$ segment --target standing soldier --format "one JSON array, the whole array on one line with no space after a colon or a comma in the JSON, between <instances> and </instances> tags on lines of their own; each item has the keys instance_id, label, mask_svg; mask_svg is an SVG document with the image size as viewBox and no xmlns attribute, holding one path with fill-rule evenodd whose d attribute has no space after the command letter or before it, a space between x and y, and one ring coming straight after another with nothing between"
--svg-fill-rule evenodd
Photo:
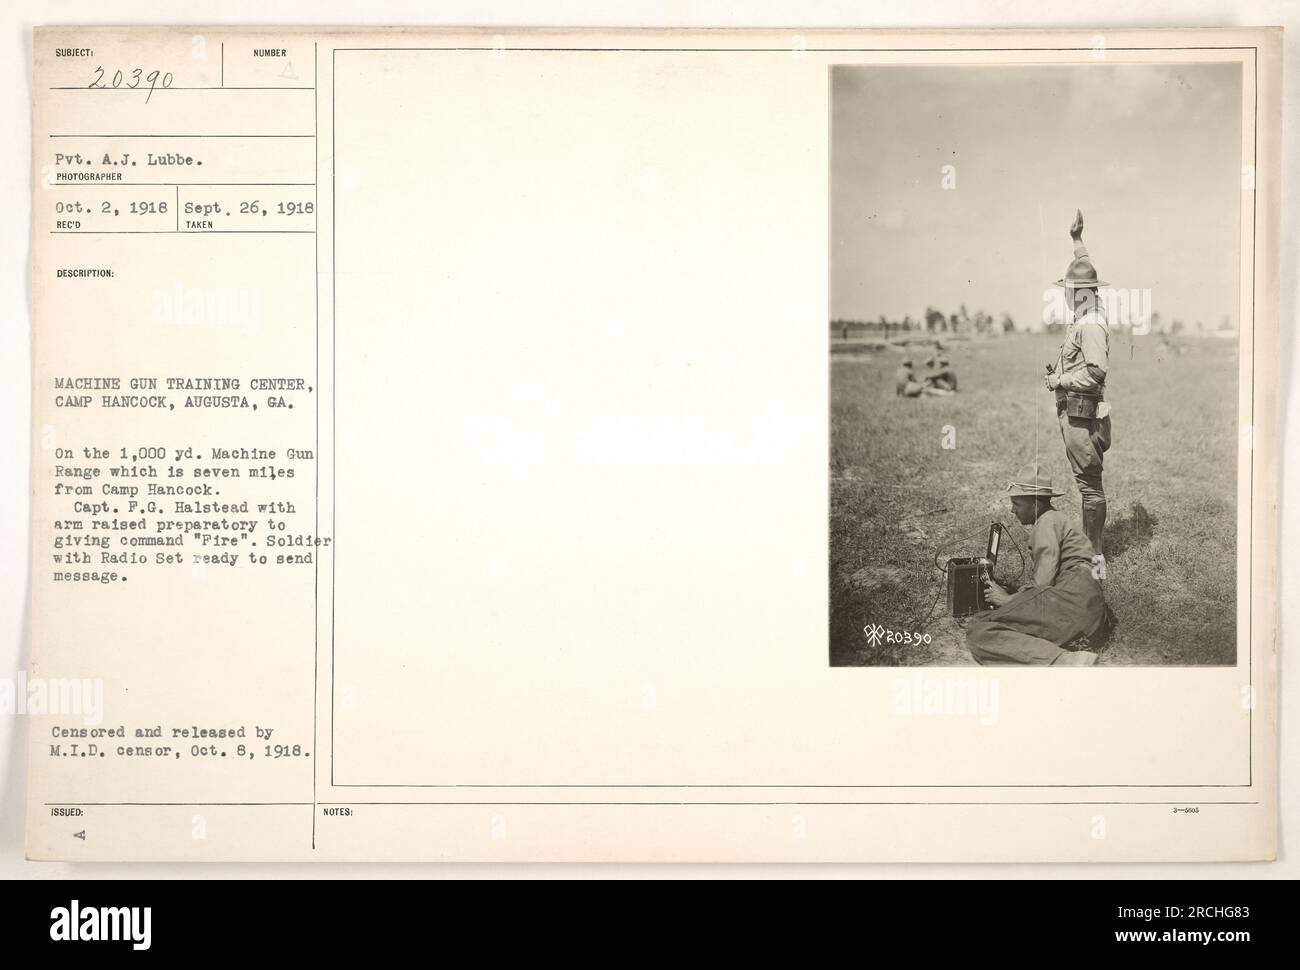
<instances>
[{"instance_id":1,"label":"standing soldier","mask_svg":"<svg viewBox=\"0 0 1300 970\"><path fill-rule=\"evenodd\" d=\"M1098 290L1108 284L1099 280L1082 240L1084 219L1079 211L1070 229L1075 255L1063 278L1055 283L1065 289L1067 321L1066 334L1056 363L1047 365L1046 388L1055 392L1057 415L1070 465L1081 496L1083 529L1097 556L1103 556L1103 531L1106 518L1106 501L1102 479L1104 454L1111 445L1110 408L1103 398L1108 366L1108 327Z\"/></svg>"}]
</instances>

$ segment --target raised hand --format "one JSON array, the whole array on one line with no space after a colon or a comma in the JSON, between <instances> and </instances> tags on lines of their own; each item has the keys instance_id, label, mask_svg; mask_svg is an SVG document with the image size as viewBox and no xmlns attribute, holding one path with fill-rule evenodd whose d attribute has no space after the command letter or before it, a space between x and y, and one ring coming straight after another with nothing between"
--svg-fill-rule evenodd
<instances>
[{"instance_id":1,"label":"raised hand","mask_svg":"<svg viewBox=\"0 0 1300 970\"><path fill-rule=\"evenodd\" d=\"M1070 235L1073 240L1077 241L1081 239L1083 233L1084 223L1083 217L1080 210L1077 209L1075 218L1070 228Z\"/></svg>"}]
</instances>

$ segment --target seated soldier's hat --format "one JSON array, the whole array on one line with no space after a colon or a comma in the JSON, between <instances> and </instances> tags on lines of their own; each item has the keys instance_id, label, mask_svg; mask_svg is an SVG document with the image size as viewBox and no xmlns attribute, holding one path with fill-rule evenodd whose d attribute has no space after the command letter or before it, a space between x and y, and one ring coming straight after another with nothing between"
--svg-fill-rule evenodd
<instances>
[{"instance_id":1,"label":"seated soldier's hat","mask_svg":"<svg viewBox=\"0 0 1300 970\"><path fill-rule=\"evenodd\" d=\"M1069 289L1080 288L1096 288L1107 286L1107 282L1099 280L1097 273L1088 256L1081 256L1072 261L1062 279L1056 281L1055 285Z\"/></svg>"},{"instance_id":2,"label":"seated soldier's hat","mask_svg":"<svg viewBox=\"0 0 1300 970\"><path fill-rule=\"evenodd\" d=\"M1030 463L1020 469L1015 478L1008 486L1007 490L1012 496L1055 497L1063 496L1065 492L1056 490L1051 476L1039 463Z\"/></svg>"}]
</instances>

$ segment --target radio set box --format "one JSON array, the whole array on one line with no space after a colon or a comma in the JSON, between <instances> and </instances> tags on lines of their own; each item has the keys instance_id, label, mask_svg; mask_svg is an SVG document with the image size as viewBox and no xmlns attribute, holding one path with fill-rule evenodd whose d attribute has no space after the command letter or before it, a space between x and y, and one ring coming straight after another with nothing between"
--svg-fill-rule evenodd
<instances>
[{"instance_id":1,"label":"radio set box","mask_svg":"<svg viewBox=\"0 0 1300 970\"><path fill-rule=\"evenodd\" d=\"M994 522L989 526L985 556L949 558L946 565L947 585L947 604L950 614L954 617L968 616L992 608L985 600L984 580L990 577L997 560L1002 531L1001 524Z\"/></svg>"}]
</instances>

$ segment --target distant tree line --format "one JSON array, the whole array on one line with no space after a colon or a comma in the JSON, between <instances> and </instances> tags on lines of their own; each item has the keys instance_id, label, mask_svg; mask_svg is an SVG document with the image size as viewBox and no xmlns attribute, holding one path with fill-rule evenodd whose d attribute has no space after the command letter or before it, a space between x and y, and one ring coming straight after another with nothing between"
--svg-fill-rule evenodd
<instances>
[{"instance_id":1,"label":"distant tree line","mask_svg":"<svg viewBox=\"0 0 1300 970\"><path fill-rule=\"evenodd\" d=\"M1016 328L1013 319L1005 312L997 320L991 315L980 309L971 314L963 303L958 312L946 315L942 311L928 306L923 319L915 319L907 314L900 320L889 320L883 313L875 322L847 319L832 320L832 331L847 337L851 331L858 333L865 332L878 333L887 338L895 333L956 334L973 334L994 335L1014 332Z\"/></svg>"},{"instance_id":2,"label":"distant tree line","mask_svg":"<svg viewBox=\"0 0 1300 970\"><path fill-rule=\"evenodd\" d=\"M1201 336L1210 331L1201 320L1196 320L1192 327L1188 327L1183 320L1175 317L1167 322L1162 318L1159 312L1152 312L1147 327L1149 332L1174 336L1186 333ZM1047 333L1063 333L1067 326L1063 320L1055 320L1046 325ZM1225 315L1221 320L1216 329L1221 332L1229 332L1233 330L1232 320Z\"/></svg>"}]
</instances>

